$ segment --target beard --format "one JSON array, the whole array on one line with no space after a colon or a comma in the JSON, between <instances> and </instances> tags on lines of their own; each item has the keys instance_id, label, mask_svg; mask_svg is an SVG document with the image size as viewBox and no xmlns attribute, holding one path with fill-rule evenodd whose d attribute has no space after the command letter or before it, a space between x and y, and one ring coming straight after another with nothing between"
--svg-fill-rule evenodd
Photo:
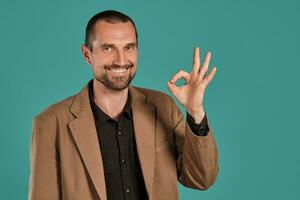
<instances>
[{"instance_id":1,"label":"beard","mask_svg":"<svg viewBox=\"0 0 300 200\"><path fill-rule=\"evenodd\" d=\"M102 83L105 87L111 90L118 91L119 91L123 90L129 86L135 75L135 73L131 75L131 69L133 68L133 64L131 63L132 64L127 64L122 66L113 64L111 65L106 65L104 66L105 72L102 74L98 76L95 76L95 79ZM114 69L126 69L126 75L124 76L116 76L112 77L109 75L107 70L111 70ZM129 69L129 73L128 71Z\"/></svg>"}]
</instances>

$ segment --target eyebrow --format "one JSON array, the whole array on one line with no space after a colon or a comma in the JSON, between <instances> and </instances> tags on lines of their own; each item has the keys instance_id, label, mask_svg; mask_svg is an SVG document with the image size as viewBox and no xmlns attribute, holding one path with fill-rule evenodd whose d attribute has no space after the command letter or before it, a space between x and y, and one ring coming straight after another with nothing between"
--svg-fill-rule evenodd
<instances>
[{"instance_id":1,"label":"eyebrow","mask_svg":"<svg viewBox=\"0 0 300 200\"><path fill-rule=\"evenodd\" d=\"M124 46L133 46L133 47L137 46L137 43L135 42L130 42L132 43L128 43L128 44Z\"/></svg>"},{"instance_id":2,"label":"eyebrow","mask_svg":"<svg viewBox=\"0 0 300 200\"><path fill-rule=\"evenodd\" d=\"M104 44L99 44L98 47L115 47L115 45L114 44L106 43L102 43ZM131 42L125 45L126 46L137 46L137 43L135 42Z\"/></svg>"},{"instance_id":3,"label":"eyebrow","mask_svg":"<svg viewBox=\"0 0 300 200\"><path fill-rule=\"evenodd\" d=\"M115 45L107 43L104 43L97 46L101 47L114 47Z\"/></svg>"}]
</instances>

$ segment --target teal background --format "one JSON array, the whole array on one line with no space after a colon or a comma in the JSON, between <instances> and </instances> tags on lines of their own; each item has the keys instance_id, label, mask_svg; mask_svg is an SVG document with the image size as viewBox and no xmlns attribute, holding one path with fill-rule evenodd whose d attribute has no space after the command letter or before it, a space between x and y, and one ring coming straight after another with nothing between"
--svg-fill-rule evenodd
<instances>
[{"instance_id":1,"label":"teal background","mask_svg":"<svg viewBox=\"0 0 300 200\"><path fill-rule=\"evenodd\" d=\"M46 1L30 0L24 1L0 0L0 14L1 26L0 37L1 43L0 76L1 96L0 101L1 123L0 146L0 189L1 199L26 199L28 190L29 166L29 143L31 131L31 120L38 113L51 104L79 91L91 77L90 67L85 63L81 55L80 46L84 39L84 29L89 18L99 11L107 9L114 9L125 12L135 20L139 34L139 62L138 71L133 84L163 91L170 94L165 86L169 78L180 69L189 71L191 67L193 46L200 46L202 54L209 49L212 53L212 65L216 65L218 69L214 79L207 89L205 97L205 107L218 145L220 170L216 183L206 192L186 188L179 184L180 199L226 199L230 200L249 199L300 199L299 184L300 173L299 88L300 2L288 0L284 1L256 0L251 1L237 0L218 1L214 0L188 1L99 1L59 0Z\"/></svg>"}]
</instances>

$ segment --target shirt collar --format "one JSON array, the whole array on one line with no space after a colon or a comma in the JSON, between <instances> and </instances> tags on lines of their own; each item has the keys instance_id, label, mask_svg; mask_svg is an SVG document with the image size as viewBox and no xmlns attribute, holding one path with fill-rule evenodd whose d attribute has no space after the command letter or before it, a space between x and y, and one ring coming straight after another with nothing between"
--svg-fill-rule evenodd
<instances>
[{"instance_id":1,"label":"shirt collar","mask_svg":"<svg viewBox=\"0 0 300 200\"><path fill-rule=\"evenodd\" d=\"M92 110L95 118L98 122L103 123L109 120L114 120L104 112L101 108L97 106L94 100L93 85L93 80L91 80L88 85L89 91L89 98ZM132 119L131 104L131 96L129 91L128 93L128 97L126 103L122 112L123 112L125 116L127 116L130 120Z\"/></svg>"}]
</instances>

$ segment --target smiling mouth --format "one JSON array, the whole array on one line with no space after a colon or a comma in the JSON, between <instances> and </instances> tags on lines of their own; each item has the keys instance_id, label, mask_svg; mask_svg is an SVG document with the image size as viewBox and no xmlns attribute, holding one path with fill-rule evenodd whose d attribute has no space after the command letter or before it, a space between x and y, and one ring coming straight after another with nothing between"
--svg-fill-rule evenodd
<instances>
[{"instance_id":1,"label":"smiling mouth","mask_svg":"<svg viewBox=\"0 0 300 200\"><path fill-rule=\"evenodd\" d=\"M112 68L108 68L107 66L106 70L110 71L116 74L121 74L126 72L130 67L120 68L116 69Z\"/></svg>"},{"instance_id":2,"label":"smiling mouth","mask_svg":"<svg viewBox=\"0 0 300 200\"><path fill-rule=\"evenodd\" d=\"M108 69L108 70L113 72L116 73L122 73L126 72L128 68L124 68L120 69Z\"/></svg>"}]
</instances>

